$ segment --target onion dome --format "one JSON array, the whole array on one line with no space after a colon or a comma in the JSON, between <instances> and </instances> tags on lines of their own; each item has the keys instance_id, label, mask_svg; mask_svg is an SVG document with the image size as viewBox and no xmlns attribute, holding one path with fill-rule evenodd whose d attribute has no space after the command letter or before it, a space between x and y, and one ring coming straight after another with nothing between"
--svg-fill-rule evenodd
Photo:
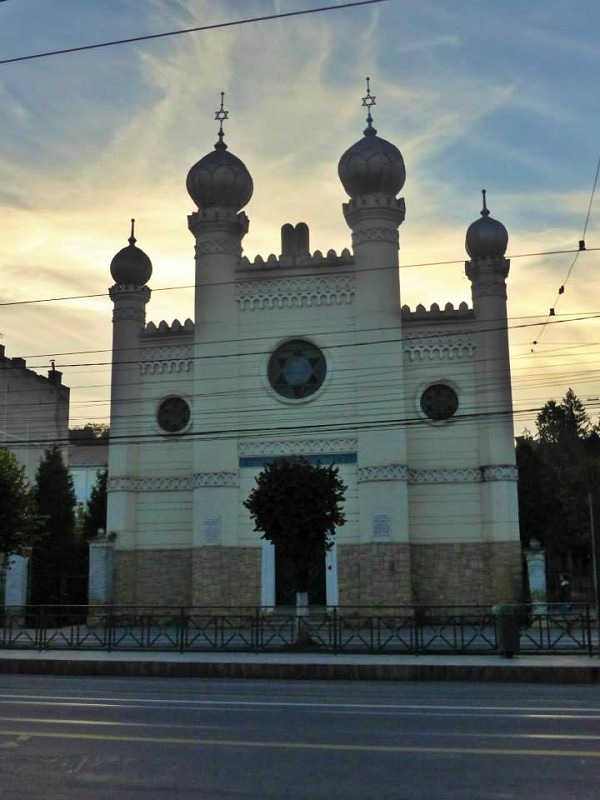
<instances>
[{"instance_id":1,"label":"onion dome","mask_svg":"<svg viewBox=\"0 0 600 800\"><path fill-rule=\"evenodd\" d=\"M377 131L372 125L371 106L375 105L375 96L370 94L369 78L367 78L367 94L363 99L362 105L368 108L367 127L364 131L364 138L358 141L343 154L338 164L338 174L346 192L352 198L362 195L380 193L396 197L404 185L406 174L403 158L397 147L388 141L377 136Z\"/></svg>"},{"instance_id":2,"label":"onion dome","mask_svg":"<svg viewBox=\"0 0 600 800\"><path fill-rule=\"evenodd\" d=\"M481 212L481 218L472 223L467 230L465 244L466 250L471 259L496 258L502 258L507 250L508 240L508 232L503 224L489 216L490 213L486 205L486 190L482 190L483 200L483 208Z\"/></svg>"},{"instance_id":3,"label":"onion dome","mask_svg":"<svg viewBox=\"0 0 600 800\"><path fill-rule=\"evenodd\" d=\"M134 226L135 220L131 219L131 235L129 239L129 246L124 248L117 253L112 260L110 267L111 274L116 284L121 285L136 285L141 286L146 285L152 274L152 264L150 259L145 252L135 246L136 239L134 235Z\"/></svg>"},{"instance_id":4,"label":"onion dome","mask_svg":"<svg viewBox=\"0 0 600 800\"><path fill-rule=\"evenodd\" d=\"M214 207L225 207L240 211L249 201L253 192L253 181L244 163L234 155L229 152L223 140L223 120L228 118L228 112L223 107L224 92L221 92L221 109L215 113L215 118L220 122L219 139L214 147L214 151L208 154L195 164L189 171L186 183L187 191L200 210Z\"/></svg>"}]
</instances>

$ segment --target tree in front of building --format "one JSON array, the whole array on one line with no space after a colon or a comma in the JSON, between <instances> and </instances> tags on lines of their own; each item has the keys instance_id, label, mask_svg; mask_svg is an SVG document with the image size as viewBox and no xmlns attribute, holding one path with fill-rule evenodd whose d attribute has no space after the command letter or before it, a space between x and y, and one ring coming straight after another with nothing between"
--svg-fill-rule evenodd
<instances>
[{"instance_id":1,"label":"tree in front of building","mask_svg":"<svg viewBox=\"0 0 600 800\"><path fill-rule=\"evenodd\" d=\"M590 494L596 490L598 482L598 471L592 468L598 460L598 434L583 404L570 388L560 403L550 399L537 416L537 436L527 435L518 439L516 452L519 475L519 507L521 539L526 548L532 540L537 540L545 547L548 570L549 585L554 588L561 569L570 569L572 563L590 563L592 536L591 535L589 503Z\"/></svg>"},{"instance_id":2,"label":"tree in front of building","mask_svg":"<svg viewBox=\"0 0 600 800\"><path fill-rule=\"evenodd\" d=\"M295 585L297 610L300 616L306 613L308 602L308 584L311 568L317 562L323 563L326 553L333 545L336 528L344 524L345 518L342 508L346 488L336 467L311 464L306 458L280 458L267 465L256 479L256 485L244 503L255 523L255 530L262 532L262 538L272 543L289 563Z\"/></svg>"},{"instance_id":3,"label":"tree in front of building","mask_svg":"<svg viewBox=\"0 0 600 800\"><path fill-rule=\"evenodd\" d=\"M25 477L24 468L20 466L15 456L6 449L0 449L0 557L4 564L10 555L26 555L40 534L40 526L33 495Z\"/></svg>"},{"instance_id":4,"label":"tree in front of building","mask_svg":"<svg viewBox=\"0 0 600 800\"><path fill-rule=\"evenodd\" d=\"M107 507L107 483L108 475L107 470L102 470L97 475L95 484L92 488L89 501L87 503L83 519L83 531L86 539L89 540L95 537L100 529L106 531Z\"/></svg>"},{"instance_id":5,"label":"tree in front of building","mask_svg":"<svg viewBox=\"0 0 600 800\"><path fill-rule=\"evenodd\" d=\"M34 488L34 496L43 527L43 536L33 549L31 567L31 602L36 604L51 603L74 603L85 602L85 593L82 588L83 578L87 572L87 546L76 534L75 515L76 500L71 476L64 461L61 449L56 444L47 449L37 469Z\"/></svg>"}]
</instances>

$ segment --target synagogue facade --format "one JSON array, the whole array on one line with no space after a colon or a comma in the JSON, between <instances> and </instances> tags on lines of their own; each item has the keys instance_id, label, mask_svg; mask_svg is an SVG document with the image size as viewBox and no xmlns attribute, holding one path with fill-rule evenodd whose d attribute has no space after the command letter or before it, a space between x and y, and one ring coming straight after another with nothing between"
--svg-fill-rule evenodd
<instances>
[{"instance_id":1,"label":"synagogue facade","mask_svg":"<svg viewBox=\"0 0 600 800\"><path fill-rule=\"evenodd\" d=\"M107 530L114 541L113 602L183 606L284 605L292 601L285 568L271 544L262 540L243 505L265 463L282 456L304 455L313 462L337 465L347 488L344 506L347 523L338 530L326 563L315 566L310 602L326 606L491 603L517 597L521 571L507 322L508 232L484 207L480 217L468 228L466 274L472 286L471 303L408 307L402 305L399 272L399 228L405 219L403 157L396 146L377 135L370 112L373 99L367 91L368 118L363 137L342 154L337 172L347 199L341 208L351 233L351 249L312 252L307 224L282 225L280 254L248 261L241 248L250 221L243 210L252 197L253 181L244 163L226 148L221 120L216 148L190 168L186 186L194 206L187 225L195 241L195 319L156 324L147 321L152 263L136 243L133 228L129 244L112 259L113 351Z\"/></svg>"}]
</instances>

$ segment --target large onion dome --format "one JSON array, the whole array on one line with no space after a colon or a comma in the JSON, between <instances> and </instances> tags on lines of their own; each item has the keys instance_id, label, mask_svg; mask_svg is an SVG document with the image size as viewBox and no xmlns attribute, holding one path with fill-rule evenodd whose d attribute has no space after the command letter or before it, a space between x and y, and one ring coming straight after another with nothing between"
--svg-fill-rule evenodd
<instances>
[{"instance_id":1,"label":"large onion dome","mask_svg":"<svg viewBox=\"0 0 600 800\"><path fill-rule=\"evenodd\" d=\"M503 257L506 252L508 243L508 232L504 225L499 221L492 218L486 204L486 191L482 189L483 199L483 208L481 212L481 217L470 225L466 233L465 248L471 259L496 258Z\"/></svg>"},{"instance_id":2,"label":"large onion dome","mask_svg":"<svg viewBox=\"0 0 600 800\"><path fill-rule=\"evenodd\" d=\"M406 176L403 158L397 147L388 141L377 136L375 128L367 127L363 138L356 143L343 154L338 164L338 173L344 189L351 198L366 194L381 193L396 197L404 185Z\"/></svg>"},{"instance_id":3,"label":"large onion dome","mask_svg":"<svg viewBox=\"0 0 600 800\"><path fill-rule=\"evenodd\" d=\"M136 285L141 286L146 285L152 274L152 264L150 259L144 251L135 246L136 239L134 235L134 226L135 220L131 219L131 234L129 240L129 246L122 249L114 256L111 262L110 269L111 274L116 284L121 285Z\"/></svg>"},{"instance_id":4,"label":"large onion dome","mask_svg":"<svg viewBox=\"0 0 600 800\"><path fill-rule=\"evenodd\" d=\"M223 131L221 130L214 151L205 156L192 167L188 174L186 184L187 190L195 204L201 209L216 207L232 208L236 211L241 210L249 201L253 192L253 181L244 163L234 155L229 152L223 140Z\"/></svg>"},{"instance_id":5,"label":"large onion dome","mask_svg":"<svg viewBox=\"0 0 600 800\"><path fill-rule=\"evenodd\" d=\"M370 109L375 103L375 96L370 94L369 78L367 78L367 95L363 99L363 106L368 107L367 127L364 131L364 137L348 149L341 157L338 167L338 174L346 192L352 198L367 194L381 193L395 197L404 186L406 174L403 158L397 147L388 141L377 136L377 130L373 127Z\"/></svg>"}]
</instances>

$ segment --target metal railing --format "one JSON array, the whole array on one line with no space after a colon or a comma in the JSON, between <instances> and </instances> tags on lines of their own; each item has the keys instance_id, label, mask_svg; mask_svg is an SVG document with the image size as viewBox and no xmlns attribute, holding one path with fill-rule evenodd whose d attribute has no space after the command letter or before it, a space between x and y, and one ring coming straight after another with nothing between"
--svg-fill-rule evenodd
<instances>
[{"instance_id":1,"label":"metal railing","mask_svg":"<svg viewBox=\"0 0 600 800\"><path fill-rule=\"evenodd\" d=\"M493 654L499 651L499 618L489 606L431 606L311 608L308 616L297 618L294 609L253 607L205 607L187 608L140 606L45 606L7 607L0 617L0 648L6 649L205 652L280 652L292 649L336 653L432 654ZM548 653L599 654L598 625L589 605L576 605L565 615L559 606L547 605L542 607L514 606L518 648L521 653L540 654Z\"/></svg>"}]
</instances>

